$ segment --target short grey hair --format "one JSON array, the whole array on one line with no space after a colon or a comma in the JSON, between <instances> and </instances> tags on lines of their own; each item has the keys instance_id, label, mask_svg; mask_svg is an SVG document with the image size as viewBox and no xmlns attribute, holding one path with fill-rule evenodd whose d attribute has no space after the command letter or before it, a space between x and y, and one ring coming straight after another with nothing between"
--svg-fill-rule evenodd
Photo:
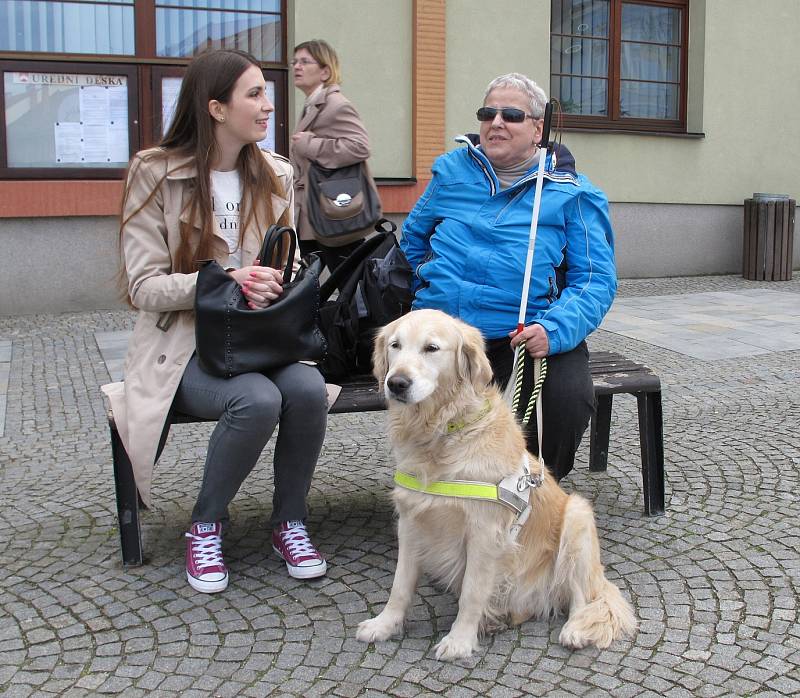
<instances>
[{"instance_id":1,"label":"short grey hair","mask_svg":"<svg viewBox=\"0 0 800 698\"><path fill-rule=\"evenodd\" d=\"M495 78L487 86L484 97L484 103L492 91L499 88L511 88L519 90L529 98L531 107L531 115L538 119L543 118L548 99L546 94L542 88L535 82L526 76L520 73L512 72Z\"/></svg>"}]
</instances>

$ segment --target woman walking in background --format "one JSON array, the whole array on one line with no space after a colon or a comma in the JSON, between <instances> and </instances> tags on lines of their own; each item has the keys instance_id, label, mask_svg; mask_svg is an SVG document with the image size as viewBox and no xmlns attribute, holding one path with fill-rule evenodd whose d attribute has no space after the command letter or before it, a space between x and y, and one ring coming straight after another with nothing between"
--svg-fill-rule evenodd
<instances>
[{"instance_id":1,"label":"woman walking in background","mask_svg":"<svg viewBox=\"0 0 800 698\"><path fill-rule=\"evenodd\" d=\"M341 73L338 57L334 49L324 40L315 39L298 44L295 48L292 63L295 86L306 95L304 106L290 144L290 159L294 168L296 220L301 254L319 251L324 262L333 271L364 239L363 231L336 239L336 246L320 237L310 224L306 207L307 176L309 163L314 162L324 168L333 169L348 166L367 160L370 155L369 139L365 127L353 105L340 92Z\"/></svg>"}]
</instances>

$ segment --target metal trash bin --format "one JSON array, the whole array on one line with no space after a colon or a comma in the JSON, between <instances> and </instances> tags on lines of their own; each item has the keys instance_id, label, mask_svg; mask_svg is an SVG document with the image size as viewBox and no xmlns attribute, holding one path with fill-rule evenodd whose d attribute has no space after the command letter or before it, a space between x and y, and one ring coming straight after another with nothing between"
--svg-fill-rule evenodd
<instances>
[{"instance_id":1,"label":"metal trash bin","mask_svg":"<svg viewBox=\"0 0 800 698\"><path fill-rule=\"evenodd\" d=\"M745 199L744 205L743 278L751 280L783 281L792 279L792 263L796 202L787 195L758 193L754 193L752 199Z\"/></svg>"}]
</instances>

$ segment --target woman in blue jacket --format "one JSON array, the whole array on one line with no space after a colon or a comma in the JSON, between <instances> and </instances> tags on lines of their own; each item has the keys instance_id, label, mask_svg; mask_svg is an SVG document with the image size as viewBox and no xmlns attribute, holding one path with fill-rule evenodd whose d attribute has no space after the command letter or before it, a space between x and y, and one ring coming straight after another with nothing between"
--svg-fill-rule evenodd
<instances>
[{"instance_id":1,"label":"woman in blue jacket","mask_svg":"<svg viewBox=\"0 0 800 698\"><path fill-rule=\"evenodd\" d=\"M477 148L467 137L457 138L465 147L438 157L432 168L433 178L404 223L401 245L415 272L415 308L437 308L479 328L487 342L487 350L498 384L507 383L513 364L513 349L523 338L532 357L548 357L548 373L543 389L543 459L559 480L573 467L574 455L594 411L594 396L585 339L599 324L611 305L617 288L612 233L606 196L585 177L575 173L571 156L563 151L547 155L533 267L524 330L515 335L521 297L541 139L546 96L543 90L525 75L511 73L492 80L486 91L483 105L477 113L481 131ZM538 454L535 425L530 425L528 449Z\"/></svg>"}]
</instances>

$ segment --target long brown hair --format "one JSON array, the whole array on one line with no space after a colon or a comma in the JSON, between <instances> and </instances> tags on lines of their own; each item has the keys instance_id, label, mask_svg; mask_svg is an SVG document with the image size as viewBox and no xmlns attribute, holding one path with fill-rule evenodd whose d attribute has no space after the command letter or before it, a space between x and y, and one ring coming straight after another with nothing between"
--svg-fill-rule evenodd
<instances>
[{"instance_id":1,"label":"long brown hair","mask_svg":"<svg viewBox=\"0 0 800 698\"><path fill-rule=\"evenodd\" d=\"M210 99L228 104L236 81L252 65L260 67L254 56L239 50L222 49L207 51L195 57L188 65L181 86L173 119L167 133L158 144L159 150L151 151L147 157L165 159L169 156L189 157L197 169L195 183L186 206L188 224L180 222L180 243L175 256L172 272L185 273L197 271L196 261L213 257L214 228L210 178L211 164L215 158L217 146L214 134L213 120L208 109ZM271 201L271 193L286 196L279 179L268 164L254 142L243 146L238 156L237 167L242 183L240 246L245 231L253 221L262 231L275 222ZM130 163L123 198L120 231L120 249L122 255L122 237L126 224L152 200L168 175L174 172L168 172L159 180L142 205L123 218L132 182L143 159L137 156ZM200 221L200 237L196 246L192 247L191 236L195 219ZM277 223L288 224L288 210Z\"/></svg>"}]
</instances>

